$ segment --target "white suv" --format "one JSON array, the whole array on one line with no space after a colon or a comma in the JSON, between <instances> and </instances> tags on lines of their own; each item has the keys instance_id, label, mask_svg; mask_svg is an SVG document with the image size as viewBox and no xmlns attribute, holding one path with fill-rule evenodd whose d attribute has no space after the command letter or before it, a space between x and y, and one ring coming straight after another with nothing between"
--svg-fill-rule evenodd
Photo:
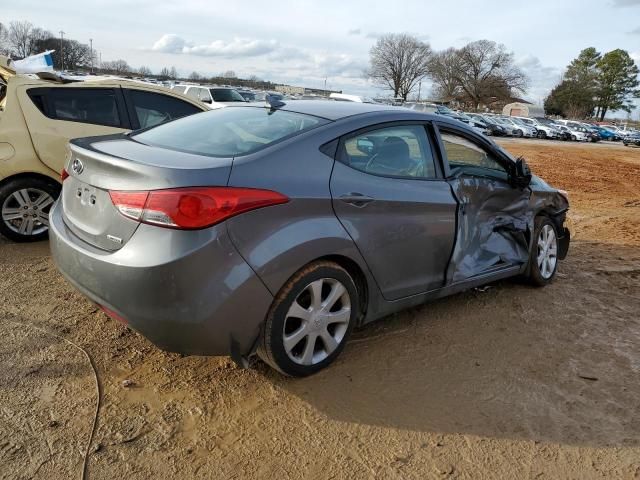
<instances>
[{"instance_id":1,"label":"white suv","mask_svg":"<svg viewBox=\"0 0 640 480\"><path fill-rule=\"evenodd\" d=\"M550 126L541 123L535 119L526 117L514 117L516 118L537 130L537 136L542 139L547 138L556 139L561 137L561 133L556 129Z\"/></svg>"}]
</instances>

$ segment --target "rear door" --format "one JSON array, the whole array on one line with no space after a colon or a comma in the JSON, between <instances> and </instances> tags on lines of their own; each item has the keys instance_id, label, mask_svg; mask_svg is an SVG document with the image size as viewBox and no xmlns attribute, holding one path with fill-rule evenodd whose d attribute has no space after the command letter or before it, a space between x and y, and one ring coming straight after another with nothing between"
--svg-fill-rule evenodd
<instances>
[{"instance_id":1,"label":"rear door","mask_svg":"<svg viewBox=\"0 0 640 480\"><path fill-rule=\"evenodd\" d=\"M456 203L448 183L443 179L433 146L427 124L414 122L386 124L358 131L341 139L330 183L333 204L335 213L356 244L370 268L385 298L393 300L441 287L444 283L446 269L454 243Z\"/></svg>"},{"instance_id":2,"label":"rear door","mask_svg":"<svg viewBox=\"0 0 640 480\"><path fill-rule=\"evenodd\" d=\"M456 283L508 269L522 267L528 260L530 229L532 225L532 212L529 205L532 190L512 187L509 182L508 171L511 160L497 149L487 140L449 124L438 124L438 137L445 160L445 173L452 190L459 204L457 216L457 240L447 273L447 283Z\"/></svg>"},{"instance_id":3,"label":"rear door","mask_svg":"<svg viewBox=\"0 0 640 480\"><path fill-rule=\"evenodd\" d=\"M121 91L119 86L82 87L64 86L29 88L24 86L18 94L19 102L24 113L34 147L41 161L51 169L58 172L63 168L69 139L91 136L104 135L123 132L131 128Z\"/></svg>"}]
</instances>

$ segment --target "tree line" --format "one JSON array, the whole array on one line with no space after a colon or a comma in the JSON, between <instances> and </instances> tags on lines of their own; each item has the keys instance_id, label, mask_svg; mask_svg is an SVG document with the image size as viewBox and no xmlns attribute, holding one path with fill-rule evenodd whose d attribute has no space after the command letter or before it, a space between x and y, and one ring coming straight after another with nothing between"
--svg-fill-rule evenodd
<instances>
[{"instance_id":1,"label":"tree line","mask_svg":"<svg viewBox=\"0 0 640 480\"><path fill-rule=\"evenodd\" d=\"M489 40L482 40L471 42L459 49L451 48L434 53L429 44L407 34L388 34L380 37L370 51L370 68L366 73L377 85L392 90L395 96L406 100L422 80L430 79L434 86L434 100L453 101L464 107L476 109L510 101L517 95L525 94L529 79L515 63L513 53L508 51L505 46ZM631 111L634 107L633 100L640 97L639 69L627 51L618 49L602 54L592 47L584 50L568 66L561 81L551 92L544 102L546 114L577 118L597 118L602 120L609 111Z\"/></svg>"},{"instance_id":2,"label":"tree line","mask_svg":"<svg viewBox=\"0 0 640 480\"><path fill-rule=\"evenodd\" d=\"M507 51L505 46L489 40L482 40L471 42L459 49L451 48L435 53L429 44L407 34L388 34L380 37L370 51L370 67L367 74L376 84L393 91L395 96L406 100L422 80L428 79L433 82L435 89L433 93L437 100L452 101L476 109L498 102L509 101L515 95L525 93L528 82L526 75L515 65L513 53Z\"/></svg>"},{"instance_id":3,"label":"tree line","mask_svg":"<svg viewBox=\"0 0 640 480\"><path fill-rule=\"evenodd\" d=\"M632 102L636 98L640 98L640 82L638 78L640 71L627 51L618 49L602 54L592 47L581 50L579 55L569 64L560 83L554 88L544 102L545 109L548 114L574 118L595 118L602 121L608 111L620 111L631 112L635 107Z\"/></svg>"}]
</instances>

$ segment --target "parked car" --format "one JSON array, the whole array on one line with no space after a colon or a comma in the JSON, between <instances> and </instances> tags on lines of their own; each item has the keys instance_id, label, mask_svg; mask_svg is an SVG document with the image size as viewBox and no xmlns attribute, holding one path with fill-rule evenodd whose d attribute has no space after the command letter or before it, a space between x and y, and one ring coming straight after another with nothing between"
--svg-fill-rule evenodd
<instances>
[{"instance_id":1,"label":"parked car","mask_svg":"<svg viewBox=\"0 0 640 480\"><path fill-rule=\"evenodd\" d=\"M48 74L49 80L43 80L34 75L16 75L7 57L0 57L0 84L5 85L0 91L0 234L15 241L35 241L46 237L48 228L48 213L60 190L60 172L63 168L68 141L72 138L109 134L150 127L174 119L208 110L206 106L162 87L146 83L106 77L86 76L78 82Z\"/></svg>"},{"instance_id":2,"label":"parked car","mask_svg":"<svg viewBox=\"0 0 640 480\"><path fill-rule=\"evenodd\" d=\"M369 97L349 94L337 93L331 93L329 96L330 99L337 101L344 101L362 103L378 103L373 98Z\"/></svg>"},{"instance_id":3,"label":"parked car","mask_svg":"<svg viewBox=\"0 0 640 480\"><path fill-rule=\"evenodd\" d=\"M184 92L186 96L198 101L211 105L217 104L224 105L228 105L240 102L247 102L244 97L233 88L227 87L215 87L191 85L178 85L179 87L183 86L187 87Z\"/></svg>"},{"instance_id":4,"label":"parked car","mask_svg":"<svg viewBox=\"0 0 640 480\"><path fill-rule=\"evenodd\" d=\"M568 139L574 141L589 141L586 132L581 129L577 128L571 128L567 126L562 124L558 124L558 128L563 132L564 132L565 136L568 135Z\"/></svg>"},{"instance_id":5,"label":"parked car","mask_svg":"<svg viewBox=\"0 0 640 480\"><path fill-rule=\"evenodd\" d=\"M405 102L404 107L413 110L420 112L426 113L430 113L434 114L438 112L438 106L434 104L414 102Z\"/></svg>"},{"instance_id":6,"label":"parked car","mask_svg":"<svg viewBox=\"0 0 640 480\"><path fill-rule=\"evenodd\" d=\"M522 122L536 129L537 137L541 139L557 139L562 136L559 130L550 125L540 122L534 118L524 117L514 117Z\"/></svg>"},{"instance_id":7,"label":"parked car","mask_svg":"<svg viewBox=\"0 0 640 480\"><path fill-rule=\"evenodd\" d=\"M524 137L533 138L537 137L537 130L533 127L526 124L515 117L502 116L501 118L506 122L512 124L514 131L514 136L519 137Z\"/></svg>"},{"instance_id":8,"label":"parked car","mask_svg":"<svg viewBox=\"0 0 640 480\"><path fill-rule=\"evenodd\" d=\"M497 136L507 136L508 134L507 130L504 126L499 124L491 117L485 117L480 114L470 113L466 113L470 118L481 121L490 132L490 135Z\"/></svg>"},{"instance_id":9,"label":"parked car","mask_svg":"<svg viewBox=\"0 0 640 480\"><path fill-rule=\"evenodd\" d=\"M564 224L569 205L566 193L553 188L531 174L523 158L516 159L486 137L458 121L390 106L349 102L297 101L294 105L227 107L133 134L72 140L62 193L51 214L51 249L56 265L68 280L112 317L128 324L165 350L200 355L230 355L242 365L253 352L282 373L294 376L310 375L331 363L343 348L353 328L411 306L503 278L524 274L534 285L549 285L568 249L570 235Z\"/></svg>"},{"instance_id":10,"label":"parked car","mask_svg":"<svg viewBox=\"0 0 640 480\"><path fill-rule=\"evenodd\" d=\"M610 130L602 127L600 126L596 126L594 127L598 132L598 133L602 140L609 141L618 141L621 139L620 138L617 134Z\"/></svg>"},{"instance_id":11,"label":"parked car","mask_svg":"<svg viewBox=\"0 0 640 480\"><path fill-rule=\"evenodd\" d=\"M640 132L636 132L636 133L628 135L623 138L623 144L626 146L640 146Z\"/></svg>"},{"instance_id":12,"label":"parked car","mask_svg":"<svg viewBox=\"0 0 640 480\"><path fill-rule=\"evenodd\" d=\"M435 113L439 115L441 115L455 119L464 123L467 123L466 119L463 116L443 105L438 105L437 104Z\"/></svg>"}]
</instances>

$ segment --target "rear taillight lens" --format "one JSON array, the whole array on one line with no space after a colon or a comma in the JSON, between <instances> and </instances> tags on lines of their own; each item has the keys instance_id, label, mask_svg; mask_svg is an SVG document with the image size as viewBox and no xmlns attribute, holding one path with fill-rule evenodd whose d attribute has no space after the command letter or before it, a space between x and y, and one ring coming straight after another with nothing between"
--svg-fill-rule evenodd
<instances>
[{"instance_id":1,"label":"rear taillight lens","mask_svg":"<svg viewBox=\"0 0 640 480\"><path fill-rule=\"evenodd\" d=\"M63 168L61 172L61 182L63 182L69 177L69 173Z\"/></svg>"},{"instance_id":2,"label":"rear taillight lens","mask_svg":"<svg viewBox=\"0 0 640 480\"><path fill-rule=\"evenodd\" d=\"M184 229L195 229L206 228L238 214L259 208L280 204L288 202L288 198L282 194L268 190L227 187L189 187L163 190L147 191L109 191L112 201L121 214L129 218L145 223L169 228Z\"/></svg>"}]
</instances>

